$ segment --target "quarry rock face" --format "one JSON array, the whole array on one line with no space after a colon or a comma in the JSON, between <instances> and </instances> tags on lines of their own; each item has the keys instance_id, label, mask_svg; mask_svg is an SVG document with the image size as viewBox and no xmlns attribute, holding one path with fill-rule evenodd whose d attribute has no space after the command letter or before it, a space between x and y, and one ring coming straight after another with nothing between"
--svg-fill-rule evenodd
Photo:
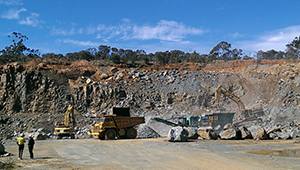
<instances>
[{"instance_id":1,"label":"quarry rock face","mask_svg":"<svg viewBox=\"0 0 300 170\"><path fill-rule=\"evenodd\" d=\"M69 103L74 104L78 136L82 136L96 120L91 118L92 113L106 114L111 113L111 107L131 107L131 116L159 117L167 119L184 116L208 114L216 112L233 112L238 113L240 110L235 102L224 96L221 97L221 101L218 108L214 95L217 87L221 85L239 97L247 109L255 109L259 108L263 110L263 114L255 115L248 114L241 120L234 120L233 124L237 124L248 129L254 138L259 135L265 136L266 132L256 131L258 126L267 130L275 126L283 129L293 123L297 124L294 120L300 120L299 100L300 90L300 78L299 73L300 65L296 63L268 64L241 65L242 61L238 64L233 62L224 63L231 66L218 67L219 62L200 69L180 69L176 68L170 69L149 69L106 67L97 66L85 61L77 61L67 65L51 65L47 63L31 63L25 64L13 63L0 66L0 136L4 139L14 139L19 132L30 132L34 129L44 128L48 133L52 133L56 124L62 122ZM272 133L273 137L284 138L294 136L299 136L299 130L282 130L286 134ZM158 136L146 126L140 128L145 130L139 132L141 137ZM242 136L248 136L241 130Z\"/></svg>"}]
</instances>

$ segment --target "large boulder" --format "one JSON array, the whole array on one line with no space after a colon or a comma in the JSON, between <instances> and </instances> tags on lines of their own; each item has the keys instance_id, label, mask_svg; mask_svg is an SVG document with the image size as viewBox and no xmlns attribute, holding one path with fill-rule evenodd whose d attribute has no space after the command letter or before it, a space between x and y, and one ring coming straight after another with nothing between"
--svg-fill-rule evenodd
<instances>
[{"instance_id":1,"label":"large boulder","mask_svg":"<svg viewBox=\"0 0 300 170\"><path fill-rule=\"evenodd\" d=\"M237 139L237 132L234 128L231 128L224 130L219 133L220 138L223 139L227 140L232 139Z\"/></svg>"},{"instance_id":2,"label":"large boulder","mask_svg":"<svg viewBox=\"0 0 300 170\"><path fill-rule=\"evenodd\" d=\"M282 139L287 140L285 139L290 139L290 134L287 132L276 132L276 136L277 134L278 139Z\"/></svg>"},{"instance_id":3,"label":"large boulder","mask_svg":"<svg viewBox=\"0 0 300 170\"><path fill-rule=\"evenodd\" d=\"M228 123L225 125L224 126L223 130L226 130L232 128L232 125L229 123Z\"/></svg>"},{"instance_id":4,"label":"large boulder","mask_svg":"<svg viewBox=\"0 0 300 170\"><path fill-rule=\"evenodd\" d=\"M171 142L183 142L187 141L188 137L188 132L185 128L178 126L176 127L174 127L170 129L167 137L167 140Z\"/></svg>"},{"instance_id":5,"label":"large boulder","mask_svg":"<svg viewBox=\"0 0 300 170\"><path fill-rule=\"evenodd\" d=\"M265 139L269 139L269 136L265 130L265 129L259 126L256 131L256 136L253 138L256 140L260 140L258 139L262 140Z\"/></svg>"},{"instance_id":6,"label":"large boulder","mask_svg":"<svg viewBox=\"0 0 300 170\"><path fill-rule=\"evenodd\" d=\"M241 133L241 139L252 139L253 138L251 132L245 127L239 127L239 129Z\"/></svg>"},{"instance_id":7,"label":"large boulder","mask_svg":"<svg viewBox=\"0 0 300 170\"><path fill-rule=\"evenodd\" d=\"M34 140L45 140L49 138L49 136L46 132L45 134L45 130L42 128L38 129L37 131L33 132L27 134L27 136L32 135Z\"/></svg>"},{"instance_id":8,"label":"large boulder","mask_svg":"<svg viewBox=\"0 0 300 170\"><path fill-rule=\"evenodd\" d=\"M294 139L300 136L300 130L298 126L297 125L295 126L286 126L288 127L273 126L270 130L269 129L267 133L269 136L269 138L274 139Z\"/></svg>"},{"instance_id":9,"label":"large boulder","mask_svg":"<svg viewBox=\"0 0 300 170\"><path fill-rule=\"evenodd\" d=\"M296 139L294 138L300 137L300 131L299 127L294 128L291 132L290 136L292 137L290 138Z\"/></svg>"},{"instance_id":10,"label":"large boulder","mask_svg":"<svg viewBox=\"0 0 300 170\"><path fill-rule=\"evenodd\" d=\"M162 137L167 137L170 130L171 130L172 126L166 124L161 122L159 122L151 118L150 118L148 122L146 119L147 125L148 126L152 129Z\"/></svg>"},{"instance_id":11,"label":"large boulder","mask_svg":"<svg viewBox=\"0 0 300 170\"><path fill-rule=\"evenodd\" d=\"M187 132L188 130L188 138L195 138L196 134L197 136L196 130L190 127L183 127Z\"/></svg>"},{"instance_id":12,"label":"large boulder","mask_svg":"<svg viewBox=\"0 0 300 170\"><path fill-rule=\"evenodd\" d=\"M273 135L277 137L274 139L285 139L283 140L297 138L299 135L299 131L298 127L289 127L287 128L281 129L280 131L272 132L276 135Z\"/></svg>"},{"instance_id":13,"label":"large boulder","mask_svg":"<svg viewBox=\"0 0 300 170\"><path fill-rule=\"evenodd\" d=\"M235 126L233 126L229 123L225 125L223 129L225 129L219 133L220 138L223 139L227 140L232 139L241 139L242 134L241 133L240 129Z\"/></svg>"},{"instance_id":14,"label":"large boulder","mask_svg":"<svg viewBox=\"0 0 300 170\"><path fill-rule=\"evenodd\" d=\"M199 127L197 131L198 134L200 138L205 139L217 139L218 137L217 133L211 128L213 127Z\"/></svg>"},{"instance_id":15,"label":"large boulder","mask_svg":"<svg viewBox=\"0 0 300 170\"><path fill-rule=\"evenodd\" d=\"M247 129L251 132L253 139L257 140L270 139L269 136L269 135L266 131L265 129L258 125L255 125L250 127Z\"/></svg>"}]
</instances>

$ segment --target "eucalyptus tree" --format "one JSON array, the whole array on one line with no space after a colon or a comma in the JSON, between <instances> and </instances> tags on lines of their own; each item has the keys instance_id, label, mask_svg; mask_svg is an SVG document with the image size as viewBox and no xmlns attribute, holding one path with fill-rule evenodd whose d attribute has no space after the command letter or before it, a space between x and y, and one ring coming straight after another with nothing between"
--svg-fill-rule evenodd
<instances>
[{"instance_id":1,"label":"eucalyptus tree","mask_svg":"<svg viewBox=\"0 0 300 170\"><path fill-rule=\"evenodd\" d=\"M39 56L39 50L32 49L25 46L24 42L28 40L28 37L22 34L17 32L13 32L10 36L9 34L8 37L12 43L11 45L7 46L3 49L0 52L0 59L2 63L12 62L16 61L20 61L25 62L30 60L33 58L38 58Z\"/></svg>"},{"instance_id":2,"label":"eucalyptus tree","mask_svg":"<svg viewBox=\"0 0 300 170\"><path fill-rule=\"evenodd\" d=\"M292 42L291 42L286 45L286 56L287 54L286 58L292 59L299 58L300 56L300 36L296 37L295 37Z\"/></svg>"},{"instance_id":3,"label":"eucalyptus tree","mask_svg":"<svg viewBox=\"0 0 300 170\"><path fill-rule=\"evenodd\" d=\"M98 48L98 52L95 53L95 58L99 60L99 59L108 60L110 56L110 52L111 48L110 46L102 45L101 44Z\"/></svg>"},{"instance_id":4,"label":"eucalyptus tree","mask_svg":"<svg viewBox=\"0 0 300 170\"><path fill-rule=\"evenodd\" d=\"M242 51L241 49L235 49L231 50L231 44L227 42L223 41L213 47L209 54L209 60L213 60L217 59L222 60L230 60L241 59Z\"/></svg>"}]
</instances>

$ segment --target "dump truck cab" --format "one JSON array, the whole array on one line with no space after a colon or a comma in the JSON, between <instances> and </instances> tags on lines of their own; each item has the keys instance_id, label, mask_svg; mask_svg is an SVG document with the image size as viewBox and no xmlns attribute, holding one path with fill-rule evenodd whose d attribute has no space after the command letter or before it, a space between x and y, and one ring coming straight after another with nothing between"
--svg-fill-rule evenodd
<instances>
[{"instance_id":1,"label":"dump truck cab","mask_svg":"<svg viewBox=\"0 0 300 170\"><path fill-rule=\"evenodd\" d=\"M110 139L111 140L116 138L117 136L117 130L116 132L117 127L112 116L113 115L104 115L100 118L99 122L93 125L92 125L91 129L89 133L89 135L96 136L98 136L100 140L101 139L105 139L105 132L108 131L111 129L114 131L109 131L111 132L106 134L106 139Z\"/></svg>"}]
</instances>

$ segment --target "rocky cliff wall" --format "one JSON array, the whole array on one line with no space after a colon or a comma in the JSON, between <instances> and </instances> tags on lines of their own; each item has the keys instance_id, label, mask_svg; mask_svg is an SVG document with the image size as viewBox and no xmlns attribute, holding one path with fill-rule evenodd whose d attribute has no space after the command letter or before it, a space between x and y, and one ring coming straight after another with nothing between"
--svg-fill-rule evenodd
<instances>
[{"instance_id":1,"label":"rocky cliff wall","mask_svg":"<svg viewBox=\"0 0 300 170\"><path fill-rule=\"evenodd\" d=\"M242 71L236 72L207 72L199 70L179 70L175 69L169 70L152 71L144 69L97 67L85 61L78 61L77 63L62 67L47 65L48 64L23 65L16 63L5 65L0 68L1 73L0 88L0 105L2 134L13 136L20 131L32 131L32 129L45 128L47 123L48 132L50 132L57 122L61 121L69 103L73 102L76 112L76 117L79 121L78 130L86 129L94 121L88 117L92 113L109 113L113 106L131 107L131 115L136 116L145 116L146 120L154 116L165 118L194 115L198 115L219 112L214 96L217 87L221 85L241 98L247 109L260 108L264 109L265 114L256 119L248 122L262 125L267 128L279 123L283 124L298 120L300 115L298 107L300 103L299 90L300 77L298 73L299 65L265 65L244 67ZM223 96L220 105L221 112L240 112L235 102ZM20 115L28 118L19 120ZM7 130L7 122L12 126ZM37 115L39 119L31 119Z\"/></svg>"}]
</instances>

